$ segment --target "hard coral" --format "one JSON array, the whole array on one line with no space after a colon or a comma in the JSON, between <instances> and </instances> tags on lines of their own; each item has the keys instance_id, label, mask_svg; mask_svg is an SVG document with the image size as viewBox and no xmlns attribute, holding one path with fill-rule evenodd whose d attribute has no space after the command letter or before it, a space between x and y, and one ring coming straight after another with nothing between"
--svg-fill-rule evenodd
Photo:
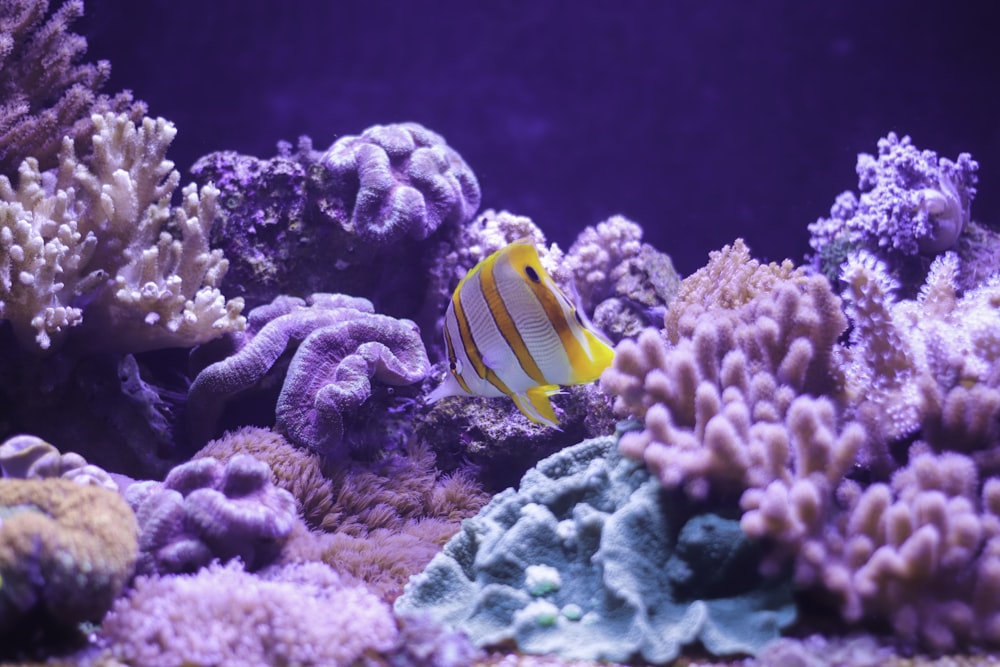
<instances>
[{"instance_id":1,"label":"hard coral","mask_svg":"<svg viewBox=\"0 0 1000 667\"><path fill-rule=\"evenodd\" d=\"M85 485L93 485L117 492L118 486L108 473L100 467L90 464L80 455L72 452L61 454L57 448L38 437L29 435L20 435L9 438L0 445L0 478L19 479L44 479L61 477Z\"/></svg>"},{"instance_id":2,"label":"hard coral","mask_svg":"<svg viewBox=\"0 0 1000 667\"><path fill-rule=\"evenodd\" d=\"M106 114L92 116L94 156L88 163L79 158L70 138L63 139L59 169L42 172L36 159L28 159L22 164L16 189L5 176L0 176L0 246L3 250L0 266L0 317L9 321L22 345L33 352L47 350L67 336L71 328L83 325L77 341L83 349L130 352L175 346L190 346L243 327L241 300L226 301L217 288L228 266L220 252L208 249L207 232L213 218L217 191L206 187L199 193L193 185L183 189L182 207L172 208L169 202L180 177L164 154L176 132L166 120L145 119L138 126L125 115Z\"/></svg>"},{"instance_id":3,"label":"hard coral","mask_svg":"<svg viewBox=\"0 0 1000 667\"><path fill-rule=\"evenodd\" d=\"M496 496L475 518L465 521L461 531L418 577L413 578L395 608L402 615L427 612L445 624L461 629L479 646L514 644L524 653L555 653L564 658L595 660L628 660L639 656L657 665L674 660L683 645L698 640L713 654L754 653L795 618L788 582L753 578L757 552L734 523L713 515L695 516L680 526L673 526L658 482L617 452L615 437L582 442L542 461L522 479L519 492L510 489Z\"/></svg>"},{"instance_id":4,"label":"hard coral","mask_svg":"<svg viewBox=\"0 0 1000 667\"><path fill-rule=\"evenodd\" d=\"M319 162L326 172L321 176L332 190L321 206L323 213L363 241L377 245L387 245L406 238L424 239L442 225L457 226L470 219L479 207L481 194L475 175L461 157L447 145L442 137L414 122L372 126L357 136L342 136L324 153Z\"/></svg>"},{"instance_id":5,"label":"hard coral","mask_svg":"<svg viewBox=\"0 0 1000 667\"><path fill-rule=\"evenodd\" d=\"M111 75L109 62L79 63L87 47L85 38L68 31L70 24L83 15L84 8L82 0L69 0L50 13L47 0L4 0L0 5L0 174L11 177L25 158L34 157L43 169L55 167L65 136L74 142L77 152L88 152L93 128L91 115L122 111L135 123L145 114L145 104L133 101L130 91L125 91L111 98L97 93Z\"/></svg>"},{"instance_id":6,"label":"hard coral","mask_svg":"<svg viewBox=\"0 0 1000 667\"><path fill-rule=\"evenodd\" d=\"M329 480L324 477L321 469L319 456L313 452L291 445L282 435L268 429L248 426L227 433L208 443L196 454L195 458L212 457L224 463L241 454L248 454L267 464L270 468L275 486L292 494L296 501L302 518L310 528L318 529L332 510L334 501L332 488Z\"/></svg>"},{"instance_id":7,"label":"hard coral","mask_svg":"<svg viewBox=\"0 0 1000 667\"><path fill-rule=\"evenodd\" d=\"M239 454L224 464L210 457L201 458L176 466L162 482L138 482L128 487L126 497L136 513L140 528L140 556L136 571L144 574L190 572L206 565L213 559L230 560L238 557L250 569L260 568L277 558L296 521L296 503L290 493L273 485L270 470L266 464L247 454Z\"/></svg>"},{"instance_id":8,"label":"hard coral","mask_svg":"<svg viewBox=\"0 0 1000 667\"><path fill-rule=\"evenodd\" d=\"M139 578L132 593L118 601L103 623L99 636L106 658L149 667L163 667L190 664L236 667L255 665L285 665L349 667L362 660L396 648L398 630L389 608L363 587L349 583L320 563L287 566L262 577L247 573L237 565L213 565L193 575Z\"/></svg>"},{"instance_id":9,"label":"hard coral","mask_svg":"<svg viewBox=\"0 0 1000 667\"><path fill-rule=\"evenodd\" d=\"M0 479L0 639L4 649L23 641L32 642L36 631L56 627L70 630L83 621L98 622L130 578L137 551L135 518L125 502L113 491L60 479L31 480Z\"/></svg>"},{"instance_id":10,"label":"hard coral","mask_svg":"<svg viewBox=\"0 0 1000 667\"><path fill-rule=\"evenodd\" d=\"M295 349L276 407L277 428L295 444L328 455L344 455L351 448L350 427L367 413L375 414L392 400L392 388L413 384L424 378L430 366L416 326L411 322L377 314L369 300L341 295L315 294L307 301L291 297L278 297L270 304L251 311L249 329L235 340L235 351L227 358L205 367L192 382L188 402L195 442L203 442L212 435L225 401L259 383L286 351ZM379 385L387 388L387 398L368 402ZM377 434L369 433L364 444L378 449Z\"/></svg>"}]
</instances>

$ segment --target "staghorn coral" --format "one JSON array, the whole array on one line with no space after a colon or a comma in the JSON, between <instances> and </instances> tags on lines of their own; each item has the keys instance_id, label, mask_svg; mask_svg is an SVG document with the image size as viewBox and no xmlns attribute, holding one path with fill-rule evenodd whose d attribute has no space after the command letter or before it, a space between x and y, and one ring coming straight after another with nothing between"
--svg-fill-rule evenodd
<instances>
[{"instance_id":1,"label":"staghorn coral","mask_svg":"<svg viewBox=\"0 0 1000 667\"><path fill-rule=\"evenodd\" d=\"M728 289L717 290L718 304L694 299L674 305L694 312L675 315L676 324L667 328L679 337L669 344L656 330L646 329L635 342L626 339L617 347L614 365L603 374L600 385L615 397L615 409L622 416L630 414L644 420L645 430L623 435L621 446L627 455L644 460L667 487L683 486L690 495L704 499L712 489L739 493L750 487L761 487L788 474L789 464L809 446L795 439L810 436L792 423L805 418L828 423L823 414L837 411L825 398L813 400L802 395L820 396L834 390L837 378L831 360L832 348L846 324L838 300L823 277L818 277L793 277L730 308L724 306L732 297ZM830 460L838 463L830 475L838 476L851 464L858 439L853 428L840 436ZM764 285L777 269L773 266L756 269L765 273ZM689 280L700 284L705 279L697 274Z\"/></svg>"},{"instance_id":2,"label":"staghorn coral","mask_svg":"<svg viewBox=\"0 0 1000 667\"><path fill-rule=\"evenodd\" d=\"M1000 282L995 278L959 296L958 289L959 260L954 253L945 253L932 263L925 283L916 299L897 299L896 286L885 264L864 252L847 260L843 274L847 311L853 323L850 346L842 351L840 363L844 370L845 386L857 413L881 441L892 442L925 428L924 437L935 447L965 451L989 449L998 442L997 420L1000 416Z\"/></svg>"},{"instance_id":3,"label":"staghorn coral","mask_svg":"<svg viewBox=\"0 0 1000 667\"><path fill-rule=\"evenodd\" d=\"M89 137L93 134L92 114L124 113L134 122L139 122L146 111L145 104L133 100L130 91L125 91L112 97L97 94L110 76L109 62L80 63L88 44L84 38L69 31L70 24L83 15L84 7L82 0L63 1L51 14L47 0L4 0L0 5L0 174L11 177L25 158L31 157L37 160L43 170L55 167L65 136L73 141L78 152L89 152Z\"/></svg>"},{"instance_id":4,"label":"staghorn coral","mask_svg":"<svg viewBox=\"0 0 1000 667\"><path fill-rule=\"evenodd\" d=\"M237 667L256 665L287 665L349 667L368 657L395 650L399 634L390 609L362 586L348 582L320 562L282 567L263 576L250 574L235 564L210 566L195 574L138 578L130 595L117 601L101 626L99 637L104 659L149 667L164 667L191 664Z\"/></svg>"},{"instance_id":5,"label":"staghorn coral","mask_svg":"<svg viewBox=\"0 0 1000 667\"><path fill-rule=\"evenodd\" d=\"M71 629L83 621L98 622L130 578L137 551L135 516L117 493L96 486L79 484L65 479L26 480L0 478L0 640L4 651L21 642L32 643L37 637L36 632L50 631L56 628Z\"/></svg>"},{"instance_id":6,"label":"staghorn coral","mask_svg":"<svg viewBox=\"0 0 1000 667\"><path fill-rule=\"evenodd\" d=\"M6 439L0 446L0 478L34 479L63 478L85 485L93 485L117 492L119 487L105 470L95 465L89 464L81 455L71 452L62 455L57 448L40 438L30 435L19 435Z\"/></svg>"},{"instance_id":7,"label":"staghorn coral","mask_svg":"<svg viewBox=\"0 0 1000 667\"><path fill-rule=\"evenodd\" d=\"M544 460L523 477L519 491L509 489L496 496L475 518L469 520L423 573L412 579L394 607L400 615L429 612L438 620L463 631L479 646L515 644L522 653L555 653L564 659L627 660L641 656L645 661L660 665L676 658L682 646L698 639L713 654L754 653L795 618L788 581L750 578L758 550L742 536L736 523L708 513L679 520L670 516L658 482L617 452L615 437L587 440Z\"/></svg>"},{"instance_id":8,"label":"staghorn coral","mask_svg":"<svg viewBox=\"0 0 1000 667\"><path fill-rule=\"evenodd\" d=\"M821 218L809 226L811 246L815 252L811 259L814 267L834 282L838 281L844 261L851 255L861 251L870 253L886 262L893 276L905 285L918 284L926 263L920 256L931 257L955 247L970 221L970 204L975 195L978 165L968 153L961 153L955 161L938 157L934 151L916 149L909 136L900 137L892 132L878 141L877 155L859 153L856 167L860 197L849 190L838 196L828 218Z\"/></svg>"},{"instance_id":9,"label":"staghorn coral","mask_svg":"<svg viewBox=\"0 0 1000 667\"><path fill-rule=\"evenodd\" d=\"M260 568L278 557L297 520L296 502L290 493L273 485L268 465L247 454L237 454L224 463L210 457L200 458L174 467L163 482L138 482L127 487L126 498L136 514L140 528L140 555L136 570L141 574L162 574L194 571L215 559L225 561L238 558L250 569Z\"/></svg>"},{"instance_id":10,"label":"staghorn coral","mask_svg":"<svg viewBox=\"0 0 1000 667\"><path fill-rule=\"evenodd\" d=\"M234 349L228 357L207 366L196 375L189 392L188 409L193 440L199 445L213 435L226 402L260 382L285 352L294 347L294 353L277 400L276 413L277 428L295 444L326 455L345 455L352 447L351 426L373 415L382 420L386 404L393 404L395 388L416 383L425 377L430 366L416 326L408 320L399 320L375 313L371 301L342 295L314 294L306 301L291 297L277 297L272 303L252 310L248 330L234 340ZM358 448L378 448L389 444L379 438L394 425L383 418L382 430L368 429ZM375 387L385 387L377 400L370 400L379 390Z\"/></svg>"},{"instance_id":11,"label":"staghorn coral","mask_svg":"<svg viewBox=\"0 0 1000 667\"><path fill-rule=\"evenodd\" d=\"M145 118L138 126L125 115L93 115L93 158L86 163L79 158L70 139L63 139L58 169L42 172L37 161L29 158L21 165L17 187L0 175L0 317L9 321L19 341L29 351L44 351L59 345L73 327L81 327L77 342L84 349L127 352L197 344L243 327L242 300L225 301L217 287L228 266L220 251L209 251L206 234L214 216L217 191L206 187L199 193L193 185L182 190L182 206L172 209L169 202L180 177L164 154L176 132L168 121Z\"/></svg>"}]
</instances>

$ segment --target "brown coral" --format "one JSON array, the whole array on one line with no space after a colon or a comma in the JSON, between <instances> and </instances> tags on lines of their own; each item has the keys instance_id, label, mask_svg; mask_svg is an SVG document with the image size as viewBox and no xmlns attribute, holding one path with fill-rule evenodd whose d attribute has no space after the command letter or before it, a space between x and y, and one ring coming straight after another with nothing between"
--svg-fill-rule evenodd
<instances>
[{"instance_id":1,"label":"brown coral","mask_svg":"<svg viewBox=\"0 0 1000 667\"><path fill-rule=\"evenodd\" d=\"M137 554L137 525L133 513L118 494L95 486L86 486L62 479L30 480L2 479L0 485L0 635L16 639L24 631L37 630L37 625L70 628L83 621L98 621L109 608L131 575Z\"/></svg>"}]
</instances>

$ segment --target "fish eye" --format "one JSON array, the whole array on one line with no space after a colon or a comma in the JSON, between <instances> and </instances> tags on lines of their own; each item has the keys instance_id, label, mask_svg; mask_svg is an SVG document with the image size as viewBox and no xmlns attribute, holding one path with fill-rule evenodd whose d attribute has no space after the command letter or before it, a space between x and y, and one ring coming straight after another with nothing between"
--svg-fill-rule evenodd
<instances>
[{"instance_id":1,"label":"fish eye","mask_svg":"<svg viewBox=\"0 0 1000 667\"><path fill-rule=\"evenodd\" d=\"M454 375L457 371L457 364L454 362L450 362L449 367L449 371Z\"/></svg>"},{"instance_id":2,"label":"fish eye","mask_svg":"<svg viewBox=\"0 0 1000 667\"><path fill-rule=\"evenodd\" d=\"M526 275L532 282L536 283L540 283L540 278L536 270L532 266L526 265L524 270Z\"/></svg>"}]
</instances>

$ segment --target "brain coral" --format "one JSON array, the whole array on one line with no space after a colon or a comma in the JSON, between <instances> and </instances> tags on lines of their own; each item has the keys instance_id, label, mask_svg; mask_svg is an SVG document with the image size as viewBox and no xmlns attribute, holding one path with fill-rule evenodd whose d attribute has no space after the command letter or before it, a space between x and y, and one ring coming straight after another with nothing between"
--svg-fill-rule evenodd
<instances>
[{"instance_id":1,"label":"brain coral","mask_svg":"<svg viewBox=\"0 0 1000 667\"><path fill-rule=\"evenodd\" d=\"M117 493L96 486L79 484L65 479L26 480L0 479L0 647L7 648L22 637L19 633L36 629L37 623L69 630L84 621L98 622L121 591L131 575L137 552L137 522L128 506Z\"/></svg>"},{"instance_id":2,"label":"brain coral","mask_svg":"<svg viewBox=\"0 0 1000 667\"><path fill-rule=\"evenodd\" d=\"M337 140L320 159L332 190L340 200L330 200L325 212L366 242L383 246L405 238L424 239L443 224L459 225L470 219L479 207L481 196L478 181L461 156L447 145L442 137L415 122L372 126L357 136L344 136Z\"/></svg>"}]
</instances>

